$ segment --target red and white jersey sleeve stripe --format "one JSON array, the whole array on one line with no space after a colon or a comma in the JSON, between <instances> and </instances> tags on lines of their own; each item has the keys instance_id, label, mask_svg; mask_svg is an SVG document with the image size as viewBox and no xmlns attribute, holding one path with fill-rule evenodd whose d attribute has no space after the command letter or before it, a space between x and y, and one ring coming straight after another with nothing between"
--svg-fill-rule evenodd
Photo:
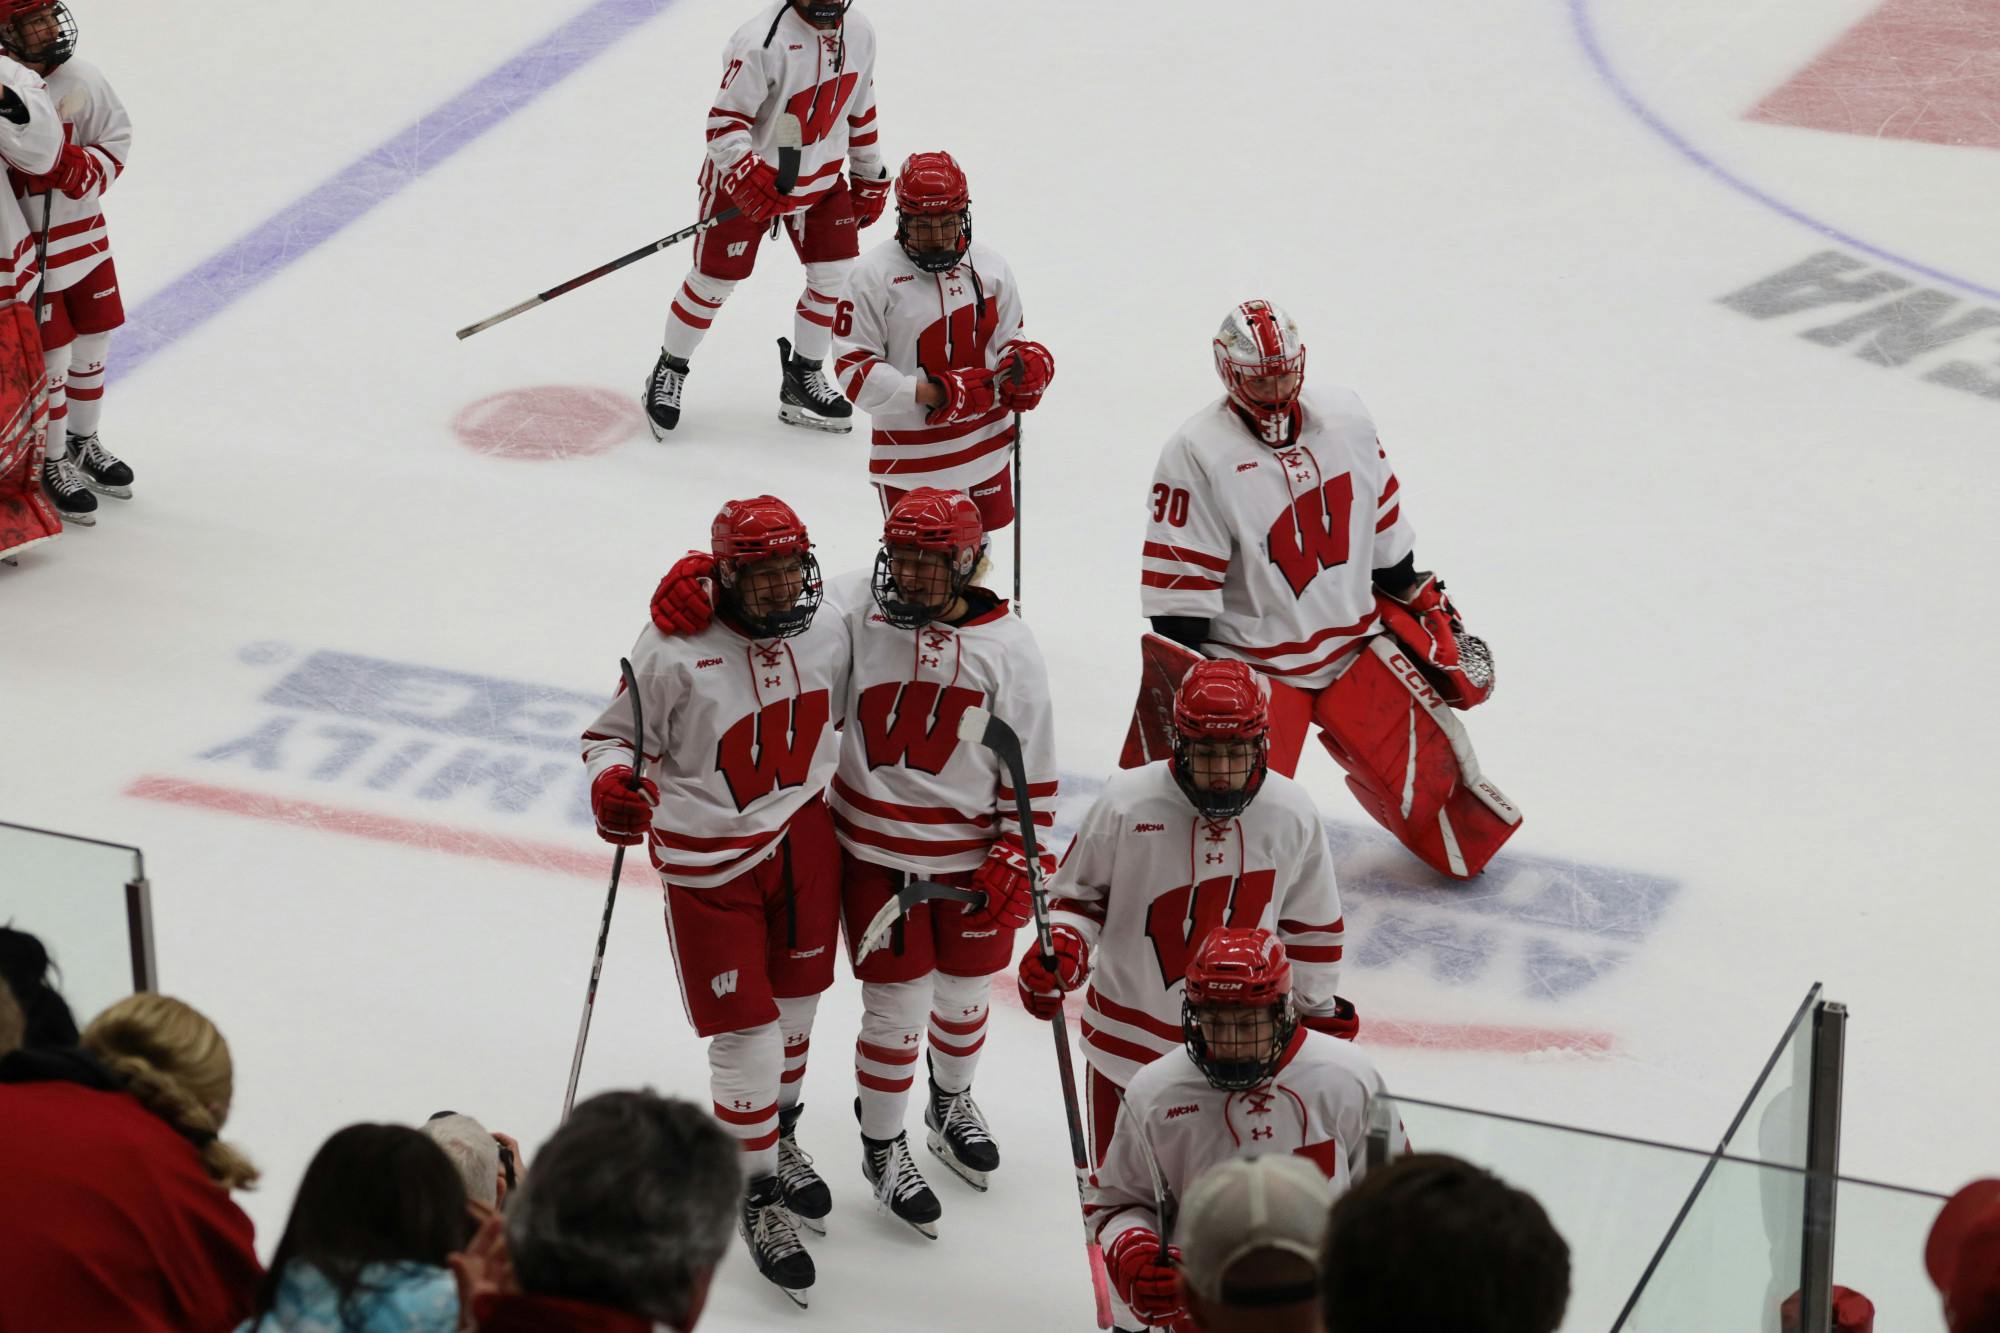
<instances>
[{"instance_id":1,"label":"red and white jersey sleeve stripe","mask_svg":"<svg viewBox=\"0 0 2000 1333\"><path fill-rule=\"evenodd\" d=\"M14 92L28 112L26 123L18 124L0 117L0 159L20 173L42 174L54 167L63 143L63 130L44 79L12 60L0 55L0 85ZM37 227L31 225L17 195L0 204L0 300L29 298L34 291L38 275L35 258Z\"/></svg>"},{"instance_id":2,"label":"red and white jersey sleeve stripe","mask_svg":"<svg viewBox=\"0 0 2000 1333\"><path fill-rule=\"evenodd\" d=\"M810 206L838 182L852 152L857 167L868 162L879 179L881 154L873 143L853 146L854 117L866 114L865 136L876 135L872 86L876 36L866 16L850 11L837 30L817 30L784 0L778 0L736 31L724 52L723 76L709 108L702 185L706 188L750 151L777 166L776 127L781 114L797 114L803 128L800 173L791 195L795 211Z\"/></svg>"},{"instance_id":3,"label":"red and white jersey sleeve stripe","mask_svg":"<svg viewBox=\"0 0 2000 1333\"><path fill-rule=\"evenodd\" d=\"M1147 616L1186 615L1209 618L1209 637L1199 647L1208 656L1232 657L1305 689L1320 689L1346 669L1358 644L1378 631L1372 572L1395 564L1415 546L1402 495L1367 410L1351 391L1337 388L1302 395L1299 436L1290 445L1266 446L1220 398L1189 419L1164 447L1149 500L1147 539L1142 551L1142 610Z\"/></svg>"},{"instance_id":4,"label":"red and white jersey sleeve stripe","mask_svg":"<svg viewBox=\"0 0 2000 1333\"><path fill-rule=\"evenodd\" d=\"M962 264L944 273L924 272L892 238L863 255L849 274L846 299L853 304L851 331L836 335L834 369L844 391L871 419L870 476L876 482L905 490L922 485L969 490L1004 468L1014 436L1012 413L999 406L972 420L934 426L929 409L916 404L916 387L922 381L952 368L997 367L1006 344L1021 336L1020 298L1014 276L998 253L974 240Z\"/></svg>"},{"instance_id":5,"label":"red and white jersey sleeve stripe","mask_svg":"<svg viewBox=\"0 0 2000 1333\"><path fill-rule=\"evenodd\" d=\"M871 76L861 84L849 104L847 115L849 168L851 176L858 179L879 180L885 178L886 166L879 146L878 111L874 82Z\"/></svg>"},{"instance_id":6,"label":"red and white jersey sleeve stripe","mask_svg":"<svg viewBox=\"0 0 2000 1333\"><path fill-rule=\"evenodd\" d=\"M65 123L67 141L83 147L97 162L101 183L75 200L59 192L51 194L45 288L52 292L68 290L111 256L111 242L101 204L103 193L121 173L130 155L132 131L128 113L100 70L90 63L72 57L48 76L49 93ZM31 195L22 204L32 230L40 231L41 200Z\"/></svg>"}]
</instances>

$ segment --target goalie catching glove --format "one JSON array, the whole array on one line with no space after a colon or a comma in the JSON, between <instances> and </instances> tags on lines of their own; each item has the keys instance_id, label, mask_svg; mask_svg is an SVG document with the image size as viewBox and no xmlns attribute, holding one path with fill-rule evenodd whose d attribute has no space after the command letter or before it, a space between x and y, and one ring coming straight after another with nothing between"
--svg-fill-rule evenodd
<instances>
[{"instance_id":1,"label":"goalie catching glove","mask_svg":"<svg viewBox=\"0 0 2000 1333\"><path fill-rule=\"evenodd\" d=\"M658 785L650 779L640 778L637 788L632 787L633 769L625 765L617 765L603 771L594 779L590 791L591 807L596 820L598 834L604 840L615 845L631 846L643 843L652 825L653 808L659 803Z\"/></svg>"},{"instance_id":2,"label":"goalie catching glove","mask_svg":"<svg viewBox=\"0 0 2000 1333\"><path fill-rule=\"evenodd\" d=\"M1058 924L1050 928L1055 961L1054 972L1044 965L1038 942L1030 947L1019 962L1017 985L1023 1006L1034 1017L1044 1020L1053 1019L1061 1010L1065 993L1082 987L1090 971L1088 944L1072 927Z\"/></svg>"},{"instance_id":3,"label":"goalie catching glove","mask_svg":"<svg viewBox=\"0 0 2000 1333\"><path fill-rule=\"evenodd\" d=\"M1400 597L1377 590L1376 607L1384 630L1414 656L1422 672L1452 708L1469 709L1491 697L1496 683L1491 651L1483 639L1465 633L1461 619L1435 574L1423 573L1414 587Z\"/></svg>"}]
</instances>

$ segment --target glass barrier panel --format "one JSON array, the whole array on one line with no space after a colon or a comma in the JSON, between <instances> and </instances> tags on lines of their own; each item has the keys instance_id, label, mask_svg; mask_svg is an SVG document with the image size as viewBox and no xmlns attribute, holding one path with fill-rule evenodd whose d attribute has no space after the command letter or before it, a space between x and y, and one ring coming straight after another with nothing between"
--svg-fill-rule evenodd
<instances>
[{"instance_id":1,"label":"glass barrier panel","mask_svg":"<svg viewBox=\"0 0 2000 1333\"><path fill-rule=\"evenodd\" d=\"M56 968L52 979L69 1004L79 1028L109 1003L133 992L135 985L125 886L140 875L138 850L0 823L0 923L34 934L43 942Z\"/></svg>"},{"instance_id":2,"label":"glass barrier panel","mask_svg":"<svg viewBox=\"0 0 2000 1333\"><path fill-rule=\"evenodd\" d=\"M1800 1237L1804 1183L1803 1170L1721 1156L1674 1235L1621 1328L1636 1333L1685 1333L1688 1329L1729 1330L1733 1333L1779 1333L1781 1304L1798 1290L1800 1278Z\"/></svg>"},{"instance_id":3,"label":"glass barrier panel","mask_svg":"<svg viewBox=\"0 0 2000 1333\"><path fill-rule=\"evenodd\" d=\"M1708 1160L1703 1152L1397 1097L1391 1099L1401 1116L1414 1150L1450 1153L1490 1170L1506 1182L1535 1196L1571 1248L1572 1294L1563 1328L1571 1333L1601 1333L1611 1327Z\"/></svg>"},{"instance_id":4,"label":"glass barrier panel","mask_svg":"<svg viewBox=\"0 0 2000 1333\"><path fill-rule=\"evenodd\" d=\"M1807 1164L1813 1030L1812 1014L1821 990L1816 984L1797 1011L1779 1046L1776 1056L1751 1092L1741 1116L1722 1142L1720 1152L1776 1165L1804 1169ZM1803 1187L1799 1206L1803 1209Z\"/></svg>"},{"instance_id":5,"label":"glass barrier panel","mask_svg":"<svg viewBox=\"0 0 2000 1333\"><path fill-rule=\"evenodd\" d=\"M1837 1185L1834 1282L1863 1294L1876 1306L1875 1328L1887 1333L1944 1333L1946 1328L1940 1296L1930 1282L1924 1266L1924 1248L1933 1222L1946 1201L1940 1195L1841 1177Z\"/></svg>"}]
</instances>

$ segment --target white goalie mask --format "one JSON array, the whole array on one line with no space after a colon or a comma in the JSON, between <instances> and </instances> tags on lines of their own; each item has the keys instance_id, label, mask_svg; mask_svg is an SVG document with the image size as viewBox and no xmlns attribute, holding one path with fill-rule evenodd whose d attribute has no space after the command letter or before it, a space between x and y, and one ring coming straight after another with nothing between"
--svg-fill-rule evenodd
<instances>
[{"instance_id":1,"label":"white goalie mask","mask_svg":"<svg viewBox=\"0 0 2000 1333\"><path fill-rule=\"evenodd\" d=\"M1270 445L1284 443L1302 385L1306 351L1295 321L1277 304L1253 298L1234 307L1226 317L1212 343L1217 371L1232 402L1256 427L1262 440Z\"/></svg>"}]
</instances>

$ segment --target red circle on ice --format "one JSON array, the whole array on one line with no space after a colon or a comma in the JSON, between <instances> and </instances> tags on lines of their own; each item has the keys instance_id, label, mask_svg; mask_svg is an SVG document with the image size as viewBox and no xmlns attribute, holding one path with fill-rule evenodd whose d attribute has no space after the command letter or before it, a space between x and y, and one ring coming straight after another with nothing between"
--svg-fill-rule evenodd
<instances>
[{"instance_id":1,"label":"red circle on ice","mask_svg":"<svg viewBox=\"0 0 2000 1333\"><path fill-rule=\"evenodd\" d=\"M636 433L641 423L638 407L628 396L600 387L569 385L542 385L509 390L477 400L459 411L452 422L454 431L463 444L482 454L505 458L548 460L590 456L604 452Z\"/></svg>"}]
</instances>

